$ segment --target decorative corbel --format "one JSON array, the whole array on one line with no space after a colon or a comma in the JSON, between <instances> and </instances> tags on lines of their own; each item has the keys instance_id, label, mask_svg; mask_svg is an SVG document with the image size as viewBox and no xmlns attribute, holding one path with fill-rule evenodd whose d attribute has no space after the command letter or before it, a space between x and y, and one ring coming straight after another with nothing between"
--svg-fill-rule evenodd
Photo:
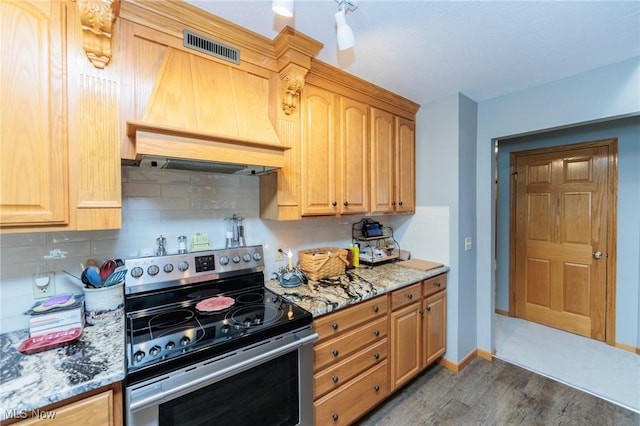
<instances>
[{"instance_id":1,"label":"decorative corbel","mask_svg":"<svg viewBox=\"0 0 640 426\"><path fill-rule=\"evenodd\" d=\"M75 0L77 4L80 15L83 39L83 47L87 56L90 61L96 68L104 69L112 57L111 42L114 23L118 12L119 0Z\"/></svg>"},{"instance_id":2,"label":"decorative corbel","mask_svg":"<svg viewBox=\"0 0 640 426\"><path fill-rule=\"evenodd\" d=\"M308 71L306 68L290 63L279 73L282 84L283 91L282 102L282 108L285 114L289 115L294 112L297 107L300 94L305 83L305 77Z\"/></svg>"}]
</instances>

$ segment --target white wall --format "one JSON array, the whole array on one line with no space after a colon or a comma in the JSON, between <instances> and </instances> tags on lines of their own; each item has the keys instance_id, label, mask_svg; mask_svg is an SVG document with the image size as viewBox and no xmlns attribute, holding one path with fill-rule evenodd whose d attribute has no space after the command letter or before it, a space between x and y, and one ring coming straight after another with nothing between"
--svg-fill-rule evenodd
<instances>
[{"instance_id":1,"label":"white wall","mask_svg":"<svg viewBox=\"0 0 640 426\"><path fill-rule=\"evenodd\" d=\"M477 284L478 348L489 351L494 350L494 308L495 276L493 266L495 247L494 233L495 229L494 186L494 156L493 139L506 137L620 117L640 114L640 57L537 87L480 103L478 107L477 204ZM630 343L640 346L637 341Z\"/></svg>"}]
</instances>

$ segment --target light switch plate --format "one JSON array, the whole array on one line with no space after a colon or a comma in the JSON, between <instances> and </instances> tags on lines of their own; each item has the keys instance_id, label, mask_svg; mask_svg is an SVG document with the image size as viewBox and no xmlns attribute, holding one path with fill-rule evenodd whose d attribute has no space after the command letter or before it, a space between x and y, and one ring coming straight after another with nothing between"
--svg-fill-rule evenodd
<instances>
[{"instance_id":1,"label":"light switch plate","mask_svg":"<svg viewBox=\"0 0 640 426\"><path fill-rule=\"evenodd\" d=\"M464 241L465 245L465 251L469 251L472 250L472 238L470 237L466 237Z\"/></svg>"}]
</instances>

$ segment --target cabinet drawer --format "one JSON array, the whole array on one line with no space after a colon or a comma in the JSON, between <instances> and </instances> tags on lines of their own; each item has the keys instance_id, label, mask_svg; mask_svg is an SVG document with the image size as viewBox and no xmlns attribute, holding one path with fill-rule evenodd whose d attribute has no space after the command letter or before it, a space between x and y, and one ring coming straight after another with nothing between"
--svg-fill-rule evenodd
<instances>
[{"instance_id":1,"label":"cabinet drawer","mask_svg":"<svg viewBox=\"0 0 640 426\"><path fill-rule=\"evenodd\" d=\"M423 282L423 296L426 297L439 291L446 289L447 279L447 274L442 274L428 279Z\"/></svg>"},{"instance_id":2,"label":"cabinet drawer","mask_svg":"<svg viewBox=\"0 0 640 426\"><path fill-rule=\"evenodd\" d=\"M379 339L387 336L387 326L388 320L386 316L376 320L373 322L347 332L335 338L314 346L314 371L318 371L328 364L340 362L355 352Z\"/></svg>"},{"instance_id":3,"label":"cabinet drawer","mask_svg":"<svg viewBox=\"0 0 640 426\"><path fill-rule=\"evenodd\" d=\"M314 376L314 400L330 392L345 384L354 377L366 370L383 361L387 358L388 348L388 340L384 338L337 364L332 364Z\"/></svg>"},{"instance_id":4,"label":"cabinet drawer","mask_svg":"<svg viewBox=\"0 0 640 426\"><path fill-rule=\"evenodd\" d=\"M320 317L314 320L314 329L319 335L318 342L337 335L358 325L369 322L378 316L385 315L388 309L387 304L387 296L383 295L370 300L364 301L350 307Z\"/></svg>"},{"instance_id":5,"label":"cabinet drawer","mask_svg":"<svg viewBox=\"0 0 640 426\"><path fill-rule=\"evenodd\" d=\"M351 423L387 397L389 393L387 360L385 360L373 368L365 372L337 390L318 400L314 404L315 424L319 426L336 425L347 425Z\"/></svg>"},{"instance_id":6,"label":"cabinet drawer","mask_svg":"<svg viewBox=\"0 0 640 426\"><path fill-rule=\"evenodd\" d=\"M409 304L413 302L418 301L421 297L421 281L403 288L393 291L391 297L391 309L394 310L401 307Z\"/></svg>"}]
</instances>

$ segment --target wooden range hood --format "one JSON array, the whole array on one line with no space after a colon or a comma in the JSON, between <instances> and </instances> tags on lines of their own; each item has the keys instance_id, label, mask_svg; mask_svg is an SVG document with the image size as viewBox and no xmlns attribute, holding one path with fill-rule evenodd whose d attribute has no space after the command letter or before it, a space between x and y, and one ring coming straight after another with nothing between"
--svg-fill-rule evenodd
<instances>
[{"instance_id":1,"label":"wooden range hood","mask_svg":"<svg viewBox=\"0 0 640 426\"><path fill-rule=\"evenodd\" d=\"M147 156L183 160L184 165L194 160L198 163L207 162L257 166L267 169L284 167L284 152L291 147L282 144L268 116L270 102L269 80L237 68L204 58L200 56L169 47L166 52L145 111L140 121L127 121L127 134L134 143L137 162Z\"/></svg>"}]
</instances>

